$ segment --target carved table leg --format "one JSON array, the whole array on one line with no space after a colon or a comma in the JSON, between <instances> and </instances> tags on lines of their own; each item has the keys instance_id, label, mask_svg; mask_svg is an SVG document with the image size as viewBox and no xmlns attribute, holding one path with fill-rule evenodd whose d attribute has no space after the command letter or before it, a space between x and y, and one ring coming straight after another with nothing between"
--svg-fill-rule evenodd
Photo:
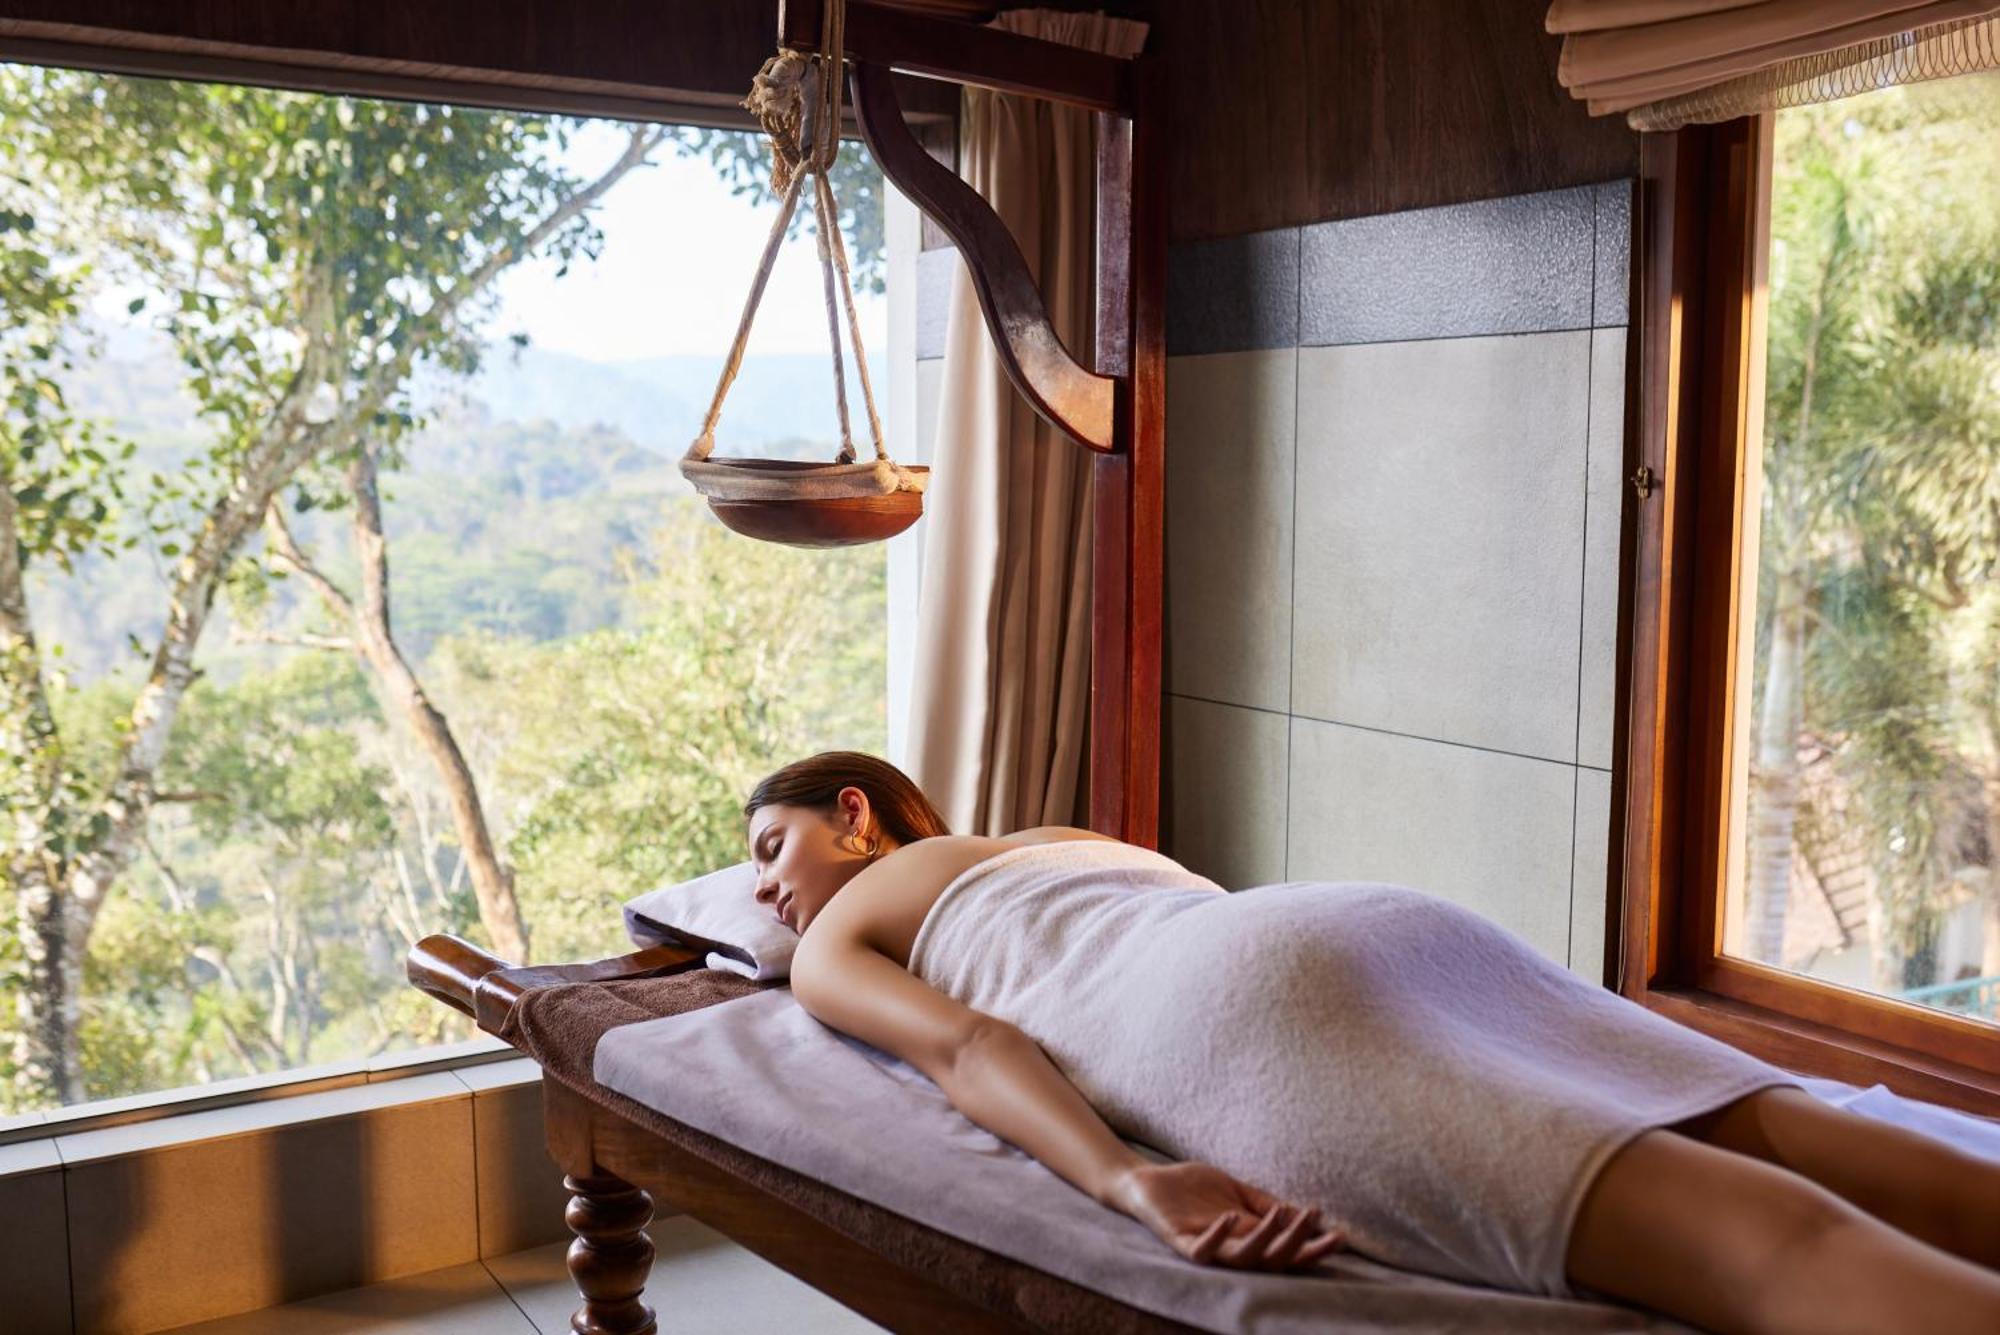
<instances>
[{"instance_id":1,"label":"carved table leg","mask_svg":"<svg viewBox=\"0 0 2000 1335\"><path fill-rule=\"evenodd\" d=\"M565 1185L574 1195L566 1211L566 1221L576 1237L567 1254L568 1268L584 1302L570 1322L574 1335L656 1335L655 1312L640 1301L654 1257L654 1246L644 1230L653 1215L650 1195L612 1175L566 1176Z\"/></svg>"}]
</instances>

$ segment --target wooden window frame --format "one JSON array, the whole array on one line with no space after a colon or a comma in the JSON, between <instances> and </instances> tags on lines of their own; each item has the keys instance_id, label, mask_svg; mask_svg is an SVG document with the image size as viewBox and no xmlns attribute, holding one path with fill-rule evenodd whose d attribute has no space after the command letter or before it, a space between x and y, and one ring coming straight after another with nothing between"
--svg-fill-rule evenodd
<instances>
[{"instance_id":1,"label":"wooden window frame","mask_svg":"<svg viewBox=\"0 0 2000 1335\"><path fill-rule=\"evenodd\" d=\"M1627 501L1624 518L1612 843L1614 850L1610 982L1631 1000L1794 1071L1865 1084L1991 1116L2000 1115L2000 1034L1989 1025L1722 955L1719 914L1725 887L1736 678L1746 659L1740 639L1745 489L1754 485L1764 323L1764 261L1768 243L1772 118L1766 115L1643 137L1635 218L1632 340L1628 348Z\"/></svg>"}]
</instances>

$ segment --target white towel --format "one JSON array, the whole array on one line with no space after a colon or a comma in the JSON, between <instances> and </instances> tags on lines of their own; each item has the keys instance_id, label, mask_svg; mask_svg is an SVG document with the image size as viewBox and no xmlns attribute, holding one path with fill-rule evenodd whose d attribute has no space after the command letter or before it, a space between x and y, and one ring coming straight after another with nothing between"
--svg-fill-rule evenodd
<instances>
[{"instance_id":1,"label":"white towel","mask_svg":"<svg viewBox=\"0 0 2000 1335\"><path fill-rule=\"evenodd\" d=\"M970 1007L1013 1023L1033 1037L1119 1133L1176 1157L1202 1159L1282 1197L1319 1206L1361 1253L1394 1266L1531 1293L1573 1297L1564 1271L1568 1237L1585 1189L1609 1157L1640 1132L1700 1114L1767 1086L1799 1083L1785 1072L1658 1016L1574 975L1476 914L1414 889L1370 884L1289 883L1231 894L1160 855L1117 843L1078 841L1016 848L971 868L941 893L913 942L910 971Z\"/></svg>"}]
</instances>

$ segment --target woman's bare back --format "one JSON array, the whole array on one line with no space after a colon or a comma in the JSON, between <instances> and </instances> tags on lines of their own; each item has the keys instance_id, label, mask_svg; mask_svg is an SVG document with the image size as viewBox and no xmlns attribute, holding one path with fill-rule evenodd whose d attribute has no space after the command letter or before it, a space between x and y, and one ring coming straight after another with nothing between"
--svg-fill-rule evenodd
<instances>
[{"instance_id":1,"label":"woman's bare back","mask_svg":"<svg viewBox=\"0 0 2000 1335\"><path fill-rule=\"evenodd\" d=\"M999 837L971 836L935 836L899 848L855 876L807 927L815 935L843 936L872 948L907 969L912 948L922 924L944 889L970 868L1009 849L1025 845L1083 839L1105 840L1110 837L1073 827L1046 826Z\"/></svg>"}]
</instances>

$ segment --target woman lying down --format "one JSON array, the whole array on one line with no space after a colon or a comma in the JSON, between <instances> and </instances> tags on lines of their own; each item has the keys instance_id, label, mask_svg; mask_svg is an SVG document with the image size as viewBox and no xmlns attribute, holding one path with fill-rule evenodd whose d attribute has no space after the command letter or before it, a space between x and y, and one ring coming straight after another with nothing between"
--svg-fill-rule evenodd
<instances>
[{"instance_id":1,"label":"woman lying down","mask_svg":"<svg viewBox=\"0 0 2000 1335\"><path fill-rule=\"evenodd\" d=\"M1836 1109L1808 1095L1782 1071L1581 980L1483 918L1423 892L1381 885L1293 883L1232 894L1163 856L1082 830L1050 826L999 838L954 836L908 777L874 756L834 751L786 767L760 783L746 805L758 897L801 937L790 971L794 996L817 1020L903 1059L930 1077L961 1112L1195 1262L1271 1270L1303 1268L1341 1246L1401 1268L1544 1295L1593 1290L1721 1332L2000 1332L2000 1167L1927 1137ZM1119 1138L1155 1146L1178 1162L1154 1164Z\"/></svg>"}]
</instances>

